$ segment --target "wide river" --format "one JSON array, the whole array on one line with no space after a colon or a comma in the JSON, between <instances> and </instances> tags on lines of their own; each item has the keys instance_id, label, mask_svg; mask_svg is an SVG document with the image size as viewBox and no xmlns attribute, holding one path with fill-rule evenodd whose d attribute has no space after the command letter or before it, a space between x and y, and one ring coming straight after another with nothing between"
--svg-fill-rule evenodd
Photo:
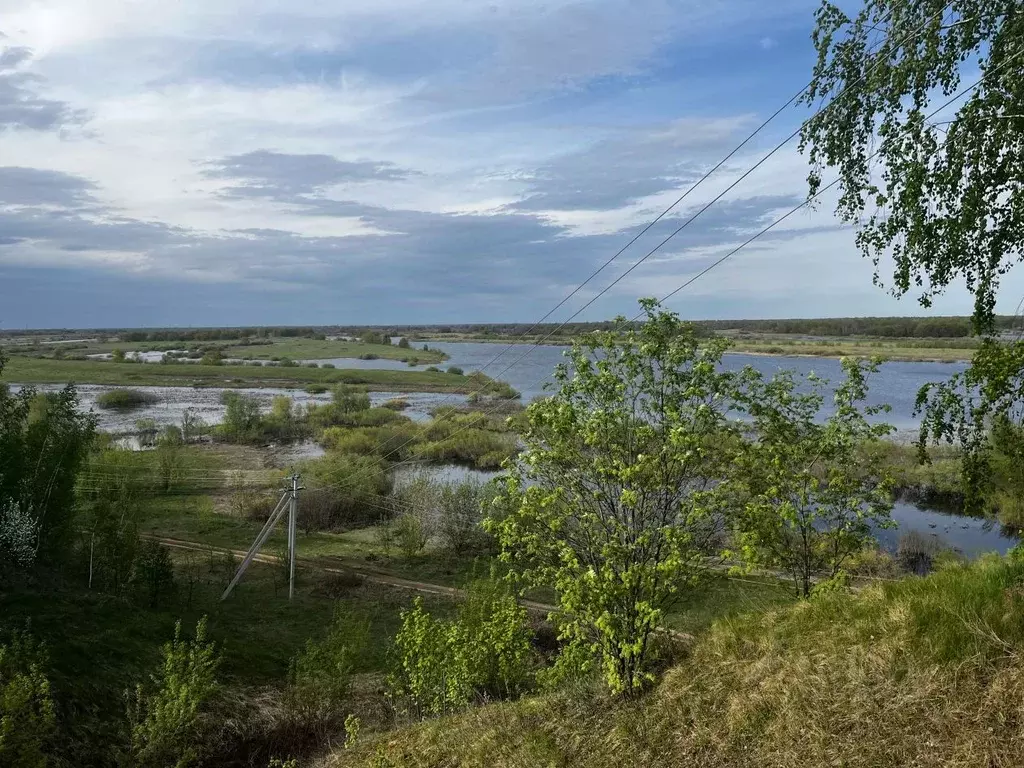
<instances>
[{"instance_id":1,"label":"wide river","mask_svg":"<svg viewBox=\"0 0 1024 768\"><path fill-rule=\"evenodd\" d=\"M482 370L493 378L505 380L522 393L524 403L544 393L556 365L564 361L564 347L490 343L432 342L430 346L446 351L450 359L438 367L458 366L467 372ZM988 521L919 508L911 504L897 503L893 515L899 528L875 532L883 545L892 550L903 532L913 529L941 540L971 556L987 551L1004 552L1017 542L1013 534ZM208 424L221 421L224 409L220 401L221 390L209 388L168 387L139 387L156 395L160 402L126 414L94 409L96 396L111 387L81 386L84 407L96 410L100 428L112 432L131 432L138 419L151 419L159 424L178 424L186 408L194 408ZM910 440L919 422L913 413L916 394L924 383L943 380L967 367L965 363L890 362L882 365L878 373L869 379L871 405L889 404L893 410L884 419L897 428L897 439ZM838 359L732 354L725 357L725 367L734 371L749 365L766 374L785 369L801 374L813 373L834 383L843 379ZM431 393L402 394L412 405L405 413L418 421L429 417L430 410L440 404L466 402L466 396ZM311 395L300 389L256 389L243 391L258 397L268 410L273 396L286 395L301 403L329 401L329 395ZM338 367L410 370L408 365L396 361L341 358L330 360ZM461 476L468 471L457 468L433 468L428 471L446 476ZM399 395L394 393L370 393L374 406ZM48 385L39 389L56 389ZM484 478L483 473L470 473Z\"/></svg>"}]
</instances>

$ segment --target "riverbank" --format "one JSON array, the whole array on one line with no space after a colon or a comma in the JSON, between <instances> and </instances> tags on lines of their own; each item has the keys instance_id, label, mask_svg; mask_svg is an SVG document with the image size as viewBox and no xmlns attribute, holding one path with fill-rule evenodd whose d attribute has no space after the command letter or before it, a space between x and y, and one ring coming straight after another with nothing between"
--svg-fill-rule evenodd
<instances>
[{"instance_id":1,"label":"riverbank","mask_svg":"<svg viewBox=\"0 0 1024 768\"><path fill-rule=\"evenodd\" d=\"M975 348L970 340L886 339L826 339L814 340L778 338L736 338L725 336L733 343L729 353L785 357L816 357L831 358L880 356L892 361L949 363L970 361ZM467 342L506 345L568 346L573 339L561 336L543 337L502 337L460 334L429 336L428 343Z\"/></svg>"},{"instance_id":2,"label":"riverbank","mask_svg":"<svg viewBox=\"0 0 1024 768\"><path fill-rule=\"evenodd\" d=\"M62 384L67 382L119 386L179 386L245 388L273 388L302 387L312 384L329 385L342 384L357 385L369 391L471 393L484 386L487 392L509 394L506 386L481 374L469 376L436 371L320 368L292 366L169 364L118 363L107 361L60 360L12 356L4 370L4 378L10 382L22 384Z\"/></svg>"}]
</instances>

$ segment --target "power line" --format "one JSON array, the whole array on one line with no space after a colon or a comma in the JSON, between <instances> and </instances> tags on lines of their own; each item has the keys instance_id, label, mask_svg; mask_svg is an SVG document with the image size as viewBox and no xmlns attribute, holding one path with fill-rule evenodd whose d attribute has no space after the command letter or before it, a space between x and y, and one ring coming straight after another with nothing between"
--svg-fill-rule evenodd
<instances>
[{"instance_id":1,"label":"power line","mask_svg":"<svg viewBox=\"0 0 1024 768\"><path fill-rule=\"evenodd\" d=\"M707 203L681 225L641 258L577 310L570 317L563 321L545 336L538 341L529 346L525 352L500 371L495 377L499 377L511 368L526 358L533 349L539 346L556 333L604 295L613 287L658 251L666 244L676 236L729 192L737 186L762 165L779 151L790 141L800 133L799 127L778 144L755 164L708 203ZM837 97L821 108L816 112L814 116L819 115L829 110L835 105L838 98L866 78L867 78L873 69L867 71L863 74L853 83L846 85ZM913 37L920 33L932 18L941 17L950 6L951 2L945 6L936 14L925 21L922 25L906 36L903 41L904 45ZM391 451L381 458L392 455L413 442L416 438L411 438L404 443ZM794 213L815 198L810 198L785 216L786 218ZM807 88L805 87L775 114L781 112ZM772 227L768 227L756 236L747 241L741 248L750 243L766 231ZM515 344L509 344L506 348L501 351L491 362L497 359L508 349L512 348ZM720 163L715 169L707 174L692 187L694 188L723 163ZM679 200L657 218L660 219L679 202ZM452 435L457 434L465 429L469 429L471 425L466 425L458 430ZM675 294L685 286L681 286L680 288L673 292L670 296ZM680 201L692 190L692 188L680 198ZM617 255L604 265L606 266L617 257ZM778 225L779 221L776 221L772 226ZM753 133L744 143L753 137ZM726 159L736 152L738 148L736 149ZM589 282L593 275L584 282ZM754 132L760 131L763 125ZM823 188L819 193L827 191ZM653 222L645 230L653 226ZM642 314L633 319L634 322ZM485 416L492 415L486 412ZM547 377L539 381L543 382ZM478 393L483 390L477 390ZM770 120L765 122L766 125ZM725 261L724 257L721 261ZM534 328L538 324L534 324Z\"/></svg>"}]
</instances>

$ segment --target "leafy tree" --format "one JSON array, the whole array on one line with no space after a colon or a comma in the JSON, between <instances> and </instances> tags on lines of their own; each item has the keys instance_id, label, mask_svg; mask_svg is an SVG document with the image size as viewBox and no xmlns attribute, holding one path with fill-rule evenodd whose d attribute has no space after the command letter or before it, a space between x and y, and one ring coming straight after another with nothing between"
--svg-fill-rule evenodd
<instances>
[{"instance_id":1,"label":"leafy tree","mask_svg":"<svg viewBox=\"0 0 1024 768\"><path fill-rule=\"evenodd\" d=\"M189 407L185 409L182 416L181 429L182 438L185 443L190 443L195 441L205 433L207 426L204 421L194 408Z\"/></svg>"},{"instance_id":2,"label":"leafy tree","mask_svg":"<svg viewBox=\"0 0 1024 768\"><path fill-rule=\"evenodd\" d=\"M124 351L118 348L114 348L111 353L111 362L122 363L126 361L126 356Z\"/></svg>"},{"instance_id":3,"label":"leafy tree","mask_svg":"<svg viewBox=\"0 0 1024 768\"><path fill-rule=\"evenodd\" d=\"M511 466L500 518L486 523L501 545L501 557L527 584L555 586L559 598L561 638L567 646L583 646L600 660L606 682L613 692L632 692L650 681L651 637L666 608L684 590L695 587L706 566L706 556L717 551L719 508L724 497L720 485L735 449L734 426L726 414L740 407L739 376L720 369L726 341L715 339L701 344L693 328L649 299L640 301L648 322L621 334L610 331L590 333L575 343L555 375L558 389L553 396L529 405L522 457Z\"/></svg>"},{"instance_id":4,"label":"leafy tree","mask_svg":"<svg viewBox=\"0 0 1024 768\"><path fill-rule=\"evenodd\" d=\"M220 430L227 440L237 442L243 442L256 439L262 434L262 417L258 400L256 398L226 391L222 395L222 402L226 407L225 414Z\"/></svg>"},{"instance_id":5,"label":"leafy tree","mask_svg":"<svg viewBox=\"0 0 1024 768\"><path fill-rule=\"evenodd\" d=\"M56 726L55 709L51 696L49 683L45 675L46 655L42 647L35 643L26 632L15 632L7 643L0 645L0 764L22 768L44 768L48 763L47 755L48 747Z\"/></svg>"},{"instance_id":6,"label":"leafy tree","mask_svg":"<svg viewBox=\"0 0 1024 768\"><path fill-rule=\"evenodd\" d=\"M804 97L808 104L831 97L833 105L805 123L801 139L815 167L809 179L812 194L818 190L826 167L839 171L841 193L836 213L857 226L857 245L875 264L878 283L882 260L894 262L891 290L897 297L919 289L919 300L926 308L945 289L963 279L974 298L973 331L992 337L999 325L995 309L1000 280L1024 254L1024 188L1020 183L1020 168L1024 167L1024 129L1020 40L1024 38L1024 18L1017 0L963 0L950 5L941 0L868 0L854 17L827 1L818 10L814 42L818 55L812 84ZM979 506L992 462L991 426L998 420L1021 424L1017 394L1024 389L1024 342L1004 343L986 339L969 370L946 383L921 389L917 406L925 412L920 437L922 452L930 440L949 440L965 449L965 485L971 506ZM981 72L981 80L951 112L936 122L925 118L936 102L964 91L965 71Z\"/></svg>"},{"instance_id":7,"label":"leafy tree","mask_svg":"<svg viewBox=\"0 0 1024 768\"><path fill-rule=\"evenodd\" d=\"M95 432L95 416L80 413L77 392L71 385L56 393L38 394L30 387L13 394L0 385L0 529L11 533L15 527L24 533L26 526L34 531L34 553L45 559L53 559L60 555L72 541L74 529L74 488L78 471L87 454Z\"/></svg>"},{"instance_id":8,"label":"leafy tree","mask_svg":"<svg viewBox=\"0 0 1024 768\"><path fill-rule=\"evenodd\" d=\"M735 514L735 542L746 564L781 569L791 577L798 595L809 596L815 576L821 572L834 579L851 556L863 549L872 536L872 528L891 525L890 482L878 456L864 450L867 444L892 432L888 424L870 424L866 418L887 410L887 406L862 406L868 392L866 376L877 367L846 358L841 362L847 378L836 390L833 414L821 421L824 382L813 376L808 377L809 391L788 371L779 372L766 382L758 374L749 393L749 407L754 435L733 466L745 499Z\"/></svg>"},{"instance_id":9,"label":"leafy tree","mask_svg":"<svg viewBox=\"0 0 1024 768\"><path fill-rule=\"evenodd\" d=\"M477 481L469 480L459 483L446 484L441 488L438 498L439 513L438 526L440 537L447 549L458 555L485 549L490 542L490 537L482 526L484 504L492 498L494 494L488 486Z\"/></svg>"},{"instance_id":10,"label":"leafy tree","mask_svg":"<svg viewBox=\"0 0 1024 768\"><path fill-rule=\"evenodd\" d=\"M150 608L155 609L160 606L161 601L173 593L176 587L174 569L168 550L158 542L152 541L145 541L141 545L135 568L135 582Z\"/></svg>"},{"instance_id":11,"label":"leafy tree","mask_svg":"<svg viewBox=\"0 0 1024 768\"><path fill-rule=\"evenodd\" d=\"M409 340L405 337L401 337L398 342L397 346L401 348L406 349L410 348Z\"/></svg>"},{"instance_id":12,"label":"leafy tree","mask_svg":"<svg viewBox=\"0 0 1024 768\"><path fill-rule=\"evenodd\" d=\"M197 623L194 640L182 639L181 622L177 622L173 639L162 648L162 664L147 686L140 684L129 698L128 717L130 740L128 753L120 755L122 765L134 768L185 768L196 763L199 757L199 723L204 707L218 689L216 674L220 660L213 643L207 640L207 624L205 616Z\"/></svg>"}]
</instances>

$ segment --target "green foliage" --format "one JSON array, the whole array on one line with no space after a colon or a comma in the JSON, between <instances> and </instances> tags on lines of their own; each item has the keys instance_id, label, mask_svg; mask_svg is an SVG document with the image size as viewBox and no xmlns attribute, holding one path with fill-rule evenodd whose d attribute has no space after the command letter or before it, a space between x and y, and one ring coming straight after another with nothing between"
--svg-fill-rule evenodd
<instances>
[{"instance_id":1,"label":"green foliage","mask_svg":"<svg viewBox=\"0 0 1024 768\"><path fill-rule=\"evenodd\" d=\"M146 540L141 543L135 567L135 583L146 603L152 609L158 609L162 602L174 594L176 588L174 568L168 550L158 542Z\"/></svg>"},{"instance_id":2,"label":"green foliage","mask_svg":"<svg viewBox=\"0 0 1024 768\"><path fill-rule=\"evenodd\" d=\"M801 138L815 167L810 179L811 193L818 191L824 167L838 169L842 184L837 214L858 227L857 246L878 265L882 259L895 261L892 290L897 296L921 286L921 304L929 307L934 296L960 277L975 296L974 326L978 332L992 330L997 280L1019 259L1024 227L1018 213L1022 193L1015 174L1007 170L1024 164L1020 124L1015 119L1019 81L1019 41L1024 34L1024 22L1014 2L1003 0L973 0L950 7L939 0L868 0L852 18L830 2L822 2L813 39L819 55L812 83L802 99L809 105L831 96L833 105L805 123ZM939 125L925 119L936 103L963 90L963 62L970 59L985 77L947 123Z\"/></svg>"},{"instance_id":3,"label":"green foliage","mask_svg":"<svg viewBox=\"0 0 1024 768\"><path fill-rule=\"evenodd\" d=\"M299 523L306 531L319 530L339 530L366 525L379 519L391 488L391 479L383 462L377 457L332 452L323 458L304 464L301 471L307 487L299 507Z\"/></svg>"},{"instance_id":4,"label":"green foliage","mask_svg":"<svg viewBox=\"0 0 1024 768\"><path fill-rule=\"evenodd\" d=\"M439 514L438 519L438 531L443 545L452 552L461 556L469 553L483 551L490 546L492 539L482 526L485 508L489 508L496 491L494 486L473 480L469 480L459 483L447 484L442 487L438 499Z\"/></svg>"},{"instance_id":5,"label":"green foliage","mask_svg":"<svg viewBox=\"0 0 1024 768\"><path fill-rule=\"evenodd\" d=\"M111 410L129 410L157 403L157 397L149 393L133 389L118 388L101 393L96 400L98 407Z\"/></svg>"},{"instance_id":6,"label":"green foliage","mask_svg":"<svg viewBox=\"0 0 1024 768\"><path fill-rule=\"evenodd\" d=\"M176 625L173 639L162 648L162 664L147 686L139 685L129 698L128 717L130 744L127 755L122 756L122 764L136 768L185 768L198 762L201 737L199 732L200 720L204 708L218 689L216 674L220 659L212 642L207 640L207 623L205 617L197 623L194 640L182 639L180 620Z\"/></svg>"},{"instance_id":7,"label":"green foliage","mask_svg":"<svg viewBox=\"0 0 1024 768\"><path fill-rule=\"evenodd\" d=\"M15 631L6 643L0 644L0 764L20 768L43 768L47 765L51 739L56 729L55 707L51 697L50 685L44 671L47 665L46 652L25 632Z\"/></svg>"},{"instance_id":8,"label":"green foliage","mask_svg":"<svg viewBox=\"0 0 1024 768\"><path fill-rule=\"evenodd\" d=\"M456 619L449 621L435 618L424 609L420 597L415 600L413 608L402 613L402 627L395 639L391 671L388 676L389 697L399 711L419 717L446 714L465 707L473 696L512 696L522 692L529 682L532 653L525 611L517 602L505 583L482 579L470 585Z\"/></svg>"},{"instance_id":9,"label":"green foliage","mask_svg":"<svg viewBox=\"0 0 1024 768\"><path fill-rule=\"evenodd\" d=\"M1000 492L1019 496L1024 490L1024 471L1020 460L1024 457L1024 433L1021 425L1022 415L1019 405L1024 395L1024 342L1006 343L986 338L966 370L951 376L944 382L925 385L917 395L917 410L923 413L918 442L921 461L931 461L926 447L931 443L944 442L960 450L962 463L962 487L967 511L984 512Z\"/></svg>"},{"instance_id":10,"label":"green foliage","mask_svg":"<svg viewBox=\"0 0 1024 768\"><path fill-rule=\"evenodd\" d=\"M464 375L464 370L457 366L451 365L446 370L447 373L455 375Z\"/></svg>"},{"instance_id":11,"label":"green foliage","mask_svg":"<svg viewBox=\"0 0 1024 768\"><path fill-rule=\"evenodd\" d=\"M30 528L34 531L34 552L43 559L54 559L66 551L74 536L74 488L77 476L95 434L95 416L80 413L77 393L72 385L52 394L38 394L28 387L13 395L0 385L0 526L3 531Z\"/></svg>"},{"instance_id":12,"label":"green foliage","mask_svg":"<svg viewBox=\"0 0 1024 768\"><path fill-rule=\"evenodd\" d=\"M406 349L410 348L409 340L405 337L401 337L398 342L397 346L401 348Z\"/></svg>"},{"instance_id":13,"label":"green foliage","mask_svg":"<svg viewBox=\"0 0 1024 768\"><path fill-rule=\"evenodd\" d=\"M835 578L847 560L872 540L872 527L891 526L891 481L882 465L861 447L892 432L887 424L871 425L864 418L889 409L885 406L863 407L868 392L866 377L878 367L847 358L841 362L847 378L835 391L833 414L821 421L824 382L812 375L800 383L790 371L781 371L768 380L750 370L749 410L755 435L733 465L742 499L734 515L735 543L746 564L784 570L792 579L799 594L809 597L814 578L822 572L827 579Z\"/></svg>"},{"instance_id":14,"label":"green foliage","mask_svg":"<svg viewBox=\"0 0 1024 768\"><path fill-rule=\"evenodd\" d=\"M226 407L224 419L218 429L218 433L230 442L248 442L259 438L262 433L262 418L259 404L256 398L225 390L222 394L221 400Z\"/></svg>"},{"instance_id":15,"label":"green foliage","mask_svg":"<svg viewBox=\"0 0 1024 768\"><path fill-rule=\"evenodd\" d=\"M118 348L114 348L111 353L111 361L117 363L122 363L126 361L125 352Z\"/></svg>"},{"instance_id":16,"label":"green foliage","mask_svg":"<svg viewBox=\"0 0 1024 768\"><path fill-rule=\"evenodd\" d=\"M293 711L305 714L307 718L330 719L338 716L348 694L353 674L357 669L370 640L370 623L365 617L354 616L338 607L326 635L318 640L309 639L303 648L292 660L289 672L288 702Z\"/></svg>"},{"instance_id":17,"label":"green foliage","mask_svg":"<svg viewBox=\"0 0 1024 768\"><path fill-rule=\"evenodd\" d=\"M406 512L399 515L392 530L395 543L406 558L411 558L423 551L430 539L430 529L428 524L422 516L413 512Z\"/></svg>"},{"instance_id":18,"label":"green foliage","mask_svg":"<svg viewBox=\"0 0 1024 768\"><path fill-rule=\"evenodd\" d=\"M223 356L219 348L214 348L204 353L200 360L200 365L206 365L219 366L223 364Z\"/></svg>"},{"instance_id":19,"label":"green foliage","mask_svg":"<svg viewBox=\"0 0 1024 768\"><path fill-rule=\"evenodd\" d=\"M561 612L561 640L570 647L582 644L599 657L607 686L614 692L633 692L651 680L650 657L652 635L672 601L699 581L707 555L716 553L717 520L723 498L720 483L735 453L734 441L725 438L735 430L725 414L740 407L739 377L720 368L725 341L702 342L692 328L650 300L643 300L647 323L626 333L599 332L577 341L556 373L557 392L528 406L523 455L510 469L500 518L486 521L501 546L501 559L528 584L556 588Z\"/></svg>"}]
</instances>

